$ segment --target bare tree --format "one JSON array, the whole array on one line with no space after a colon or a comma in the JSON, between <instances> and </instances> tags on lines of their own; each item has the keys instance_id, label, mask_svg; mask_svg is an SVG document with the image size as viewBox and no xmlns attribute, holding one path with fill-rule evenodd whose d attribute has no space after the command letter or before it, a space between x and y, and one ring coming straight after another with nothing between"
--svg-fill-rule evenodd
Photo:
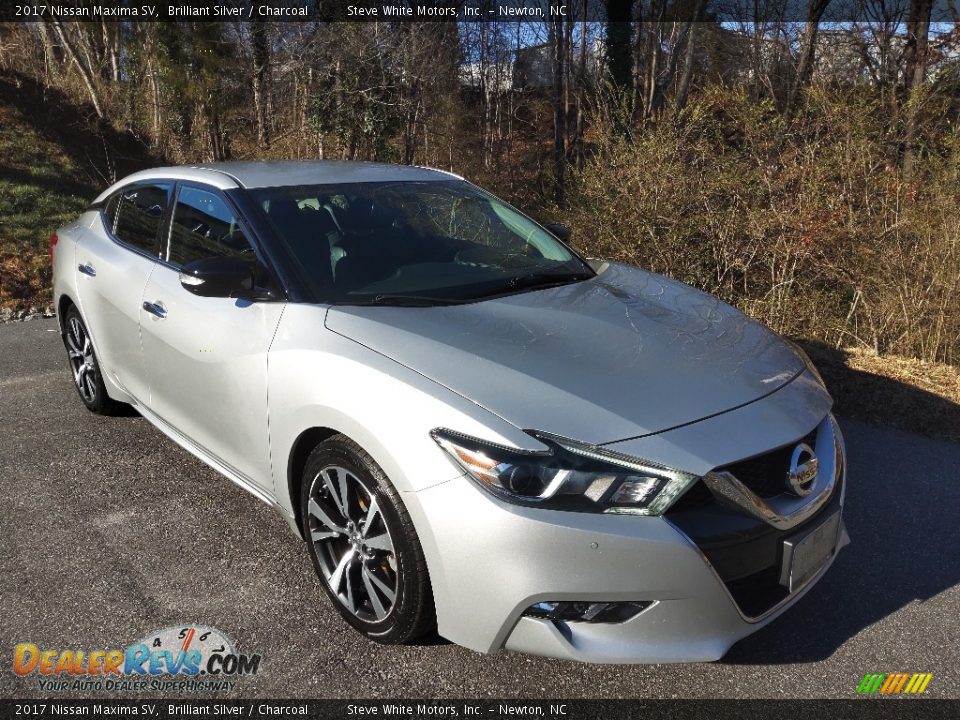
<instances>
[{"instance_id":1,"label":"bare tree","mask_svg":"<svg viewBox=\"0 0 960 720\"><path fill-rule=\"evenodd\" d=\"M95 111L98 116L103 119L104 115L99 92L95 84L94 73L89 61L89 53L85 53L82 58L70 33L59 20L48 20L52 25L69 61L77 68Z\"/></svg>"},{"instance_id":2,"label":"bare tree","mask_svg":"<svg viewBox=\"0 0 960 720\"><path fill-rule=\"evenodd\" d=\"M789 116L795 111L797 103L802 92L809 84L812 76L816 52L817 38L821 19L831 0L807 0L807 17L800 44L798 64L795 77L791 85L784 112Z\"/></svg>"},{"instance_id":3,"label":"bare tree","mask_svg":"<svg viewBox=\"0 0 960 720\"><path fill-rule=\"evenodd\" d=\"M553 162L554 166L554 199L559 207L565 206L566 177L567 109L567 68L569 60L569 49L566 29L567 21L561 17L548 20L548 40L552 53L552 94L554 126Z\"/></svg>"},{"instance_id":4,"label":"bare tree","mask_svg":"<svg viewBox=\"0 0 960 720\"><path fill-rule=\"evenodd\" d=\"M250 25L250 37L252 52L252 88L256 121L257 142L260 147L267 148L270 143L270 133L268 89L268 81L270 62L270 48L266 25L258 13L254 12ZM264 0L257 0L257 8L262 4Z\"/></svg>"},{"instance_id":5,"label":"bare tree","mask_svg":"<svg viewBox=\"0 0 960 720\"><path fill-rule=\"evenodd\" d=\"M933 0L912 0L907 21L907 34L905 50L905 77L907 97L907 107L904 127L902 164L905 177L912 177L916 149L915 145L919 112L920 94L925 79L928 59L930 22L933 4Z\"/></svg>"},{"instance_id":6,"label":"bare tree","mask_svg":"<svg viewBox=\"0 0 960 720\"><path fill-rule=\"evenodd\" d=\"M633 64L631 56L632 25L634 8L634 0L606 0L607 17L606 32L607 56L607 70L614 86L621 91L631 89L633 85Z\"/></svg>"},{"instance_id":7,"label":"bare tree","mask_svg":"<svg viewBox=\"0 0 960 720\"><path fill-rule=\"evenodd\" d=\"M689 26L683 68L679 81L674 102L675 114L682 111L687 101L692 80L701 29L703 22L703 16L706 6L706 0L697 0Z\"/></svg>"},{"instance_id":8,"label":"bare tree","mask_svg":"<svg viewBox=\"0 0 960 720\"><path fill-rule=\"evenodd\" d=\"M44 52L45 68L45 77L48 83L60 64L59 49L56 45L49 23L43 22L37 23Z\"/></svg>"}]
</instances>

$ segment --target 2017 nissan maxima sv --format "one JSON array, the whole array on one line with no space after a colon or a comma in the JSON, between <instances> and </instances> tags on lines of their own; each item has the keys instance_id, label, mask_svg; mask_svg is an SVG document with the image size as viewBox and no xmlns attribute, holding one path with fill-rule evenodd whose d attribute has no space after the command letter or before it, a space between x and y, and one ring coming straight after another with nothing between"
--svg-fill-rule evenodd
<instances>
[{"instance_id":1,"label":"2017 nissan maxima sv","mask_svg":"<svg viewBox=\"0 0 960 720\"><path fill-rule=\"evenodd\" d=\"M362 163L282 162L164 168L136 173L108 188L84 214L51 237L55 302L76 389L90 411L109 414L126 402L184 448L283 514L304 541L331 602L353 628L382 643L410 642L436 625L441 636L478 651L513 650L594 662L712 661L795 602L822 576L847 538L841 518L845 478L844 445L821 379L803 352L712 296L642 269L583 258L565 244L566 228L540 225L464 179L438 170Z\"/></svg>"}]
</instances>

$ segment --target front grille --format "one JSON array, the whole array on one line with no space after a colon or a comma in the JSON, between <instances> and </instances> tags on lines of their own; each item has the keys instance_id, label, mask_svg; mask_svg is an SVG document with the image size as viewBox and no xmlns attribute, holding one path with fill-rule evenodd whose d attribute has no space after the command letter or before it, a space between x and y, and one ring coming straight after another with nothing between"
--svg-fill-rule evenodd
<instances>
[{"instance_id":1,"label":"front grille","mask_svg":"<svg viewBox=\"0 0 960 720\"><path fill-rule=\"evenodd\" d=\"M757 617L787 598L788 592L779 582L784 540L798 533L839 507L843 481L838 471L838 480L830 498L818 513L801 525L786 531L779 531L767 523L719 500L700 479L666 511L665 517L696 544L727 588L731 596L746 617ZM798 441L766 453L716 469L730 473L757 495L769 498L785 492L785 482L793 449L800 441L815 447L817 429Z\"/></svg>"},{"instance_id":2,"label":"front grille","mask_svg":"<svg viewBox=\"0 0 960 720\"><path fill-rule=\"evenodd\" d=\"M787 597L788 593L778 582L784 541L839 508L843 484L842 478L833 490L831 498L817 514L801 525L788 531L779 531L763 521L743 514L715 502L703 504L699 493L690 499L698 502L683 503L683 499L668 510L665 517L695 543L723 582L741 611L748 617L758 617Z\"/></svg>"},{"instance_id":3,"label":"front grille","mask_svg":"<svg viewBox=\"0 0 960 720\"><path fill-rule=\"evenodd\" d=\"M702 480L697 480L693 485L670 506L669 510L675 513L702 508L714 504L717 500Z\"/></svg>"},{"instance_id":4,"label":"front grille","mask_svg":"<svg viewBox=\"0 0 960 720\"><path fill-rule=\"evenodd\" d=\"M735 477L755 494L762 498L771 498L784 492L786 479L790 469L790 462L794 448L800 443L805 443L815 449L817 430L815 429L798 441L769 452L719 468L715 472L727 472Z\"/></svg>"},{"instance_id":5,"label":"front grille","mask_svg":"<svg viewBox=\"0 0 960 720\"><path fill-rule=\"evenodd\" d=\"M739 607L742 613L748 617L758 617L787 598L789 594L787 589L779 583L779 569L776 565L748 576L726 583L727 588Z\"/></svg>"}]
</instances>

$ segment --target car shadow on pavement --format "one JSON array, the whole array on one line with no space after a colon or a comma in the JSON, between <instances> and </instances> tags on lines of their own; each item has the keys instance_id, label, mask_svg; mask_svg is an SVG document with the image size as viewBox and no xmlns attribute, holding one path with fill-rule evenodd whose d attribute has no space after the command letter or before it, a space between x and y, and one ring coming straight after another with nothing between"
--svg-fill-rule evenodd
<instances>
[{"instance_id":1,"label":"car shadow on pavement","mask_svg":"<svg viewBox=\"0 0 960 720\"><path fill-rule=\"evenodd\" d=\"M840 416L960 443L960 387L956 373L947 365L925 364L914 361L858 355L817 342L798 340L817 366L835 402L834 412ZM922 382L929 388L939 388L939 395L917 386ZM879 369L883 374L871 373L870 368Z\"/></svg>"},{"instance_id":2,"label":"car shadow on pavement","mask_svg":"<svg viewBox=\"0 0 960 720\"><path fill-rule=\"evenodd\" d=\"M956 467L960 467L960 443L938 440L847 419L842 402L843 394L834 390L848 453L848 474L844 519L852 540L820 582L795 606L765 628L736 644L722 661L729 664L812 663L829 657L850 637L909 605L927 600L960 583L960 553L956 553L955 530L960 493ZM946 399L898 382L847 368L849 378L838 377L835 369L827 384L872 388L873 398L858 401L879 407L891 396L910 402L922 413L925 407L934 413L960 416L960 408Z\"/></svg>"},{"instance_id":3,"label":"car shadow on pavement","mask_svg":"<svg viewBox=\"0 0 960 720\"><path fill-rule=\"evenodd\" d=\"M439 635L436 629L433 629L425 635L411 642L410 644L417 647L428 647L435 646L452 645L451 641L448 640Z\"/></svg>"}]
</instances>

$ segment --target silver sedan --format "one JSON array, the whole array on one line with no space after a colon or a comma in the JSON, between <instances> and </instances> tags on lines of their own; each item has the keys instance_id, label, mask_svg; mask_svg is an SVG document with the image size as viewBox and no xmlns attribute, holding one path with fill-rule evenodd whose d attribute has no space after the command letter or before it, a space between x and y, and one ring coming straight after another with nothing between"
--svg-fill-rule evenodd
<instances>
[{"instance_id":1,"label":"silver sedan","mask_svg":"<svg viewBox=\"0 0 960 720\"><path fill-rule=\"evenodd\" d=\"M69 363L80 398L92 412L110 414L130 404L168 437L282 514L305 544L331 603L354 628L380 643L409 643L435 627L441 636L483 653L503 648L591 662L715 661L735 642L779 616L821 577L847 539L841 517L845 478L845 449L822 380L802 351L714 297L642 269L584 258L567 245L567 228L540 224L458 176L432 169L360 163L284 162L160 168L131 175L106 190L85 213L51 237L55 300Z\"/></svg>"}]
</instances>

